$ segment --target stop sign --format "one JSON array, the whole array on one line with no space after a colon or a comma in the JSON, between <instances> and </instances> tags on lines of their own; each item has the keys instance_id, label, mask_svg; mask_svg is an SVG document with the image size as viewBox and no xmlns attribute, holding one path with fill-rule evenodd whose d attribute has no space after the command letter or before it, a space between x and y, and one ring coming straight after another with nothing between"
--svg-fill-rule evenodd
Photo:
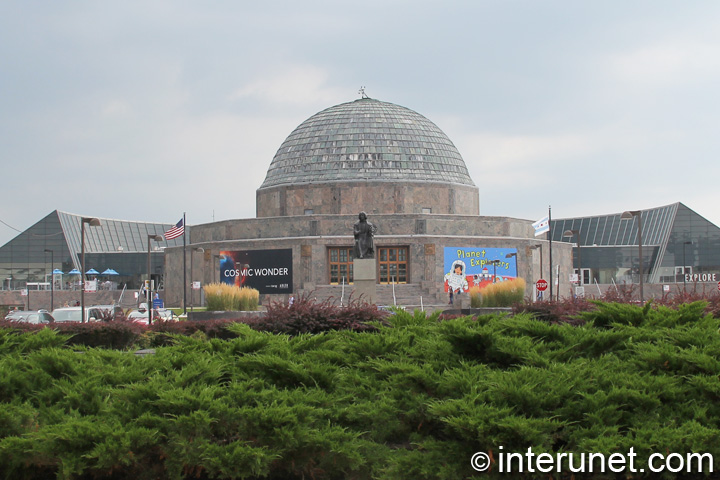
<instances>
[{"instance_id":1,"label":"stop sign","mask_svg":"<svg viewBox=\"0 0 720 480\"><path fill-rule=\"evenodd\" d=\"M541 279L536 282L536 288L540 291L545 291L548 287L548 283L546 280L542 279Z\"/></svg>"}]
</instances>

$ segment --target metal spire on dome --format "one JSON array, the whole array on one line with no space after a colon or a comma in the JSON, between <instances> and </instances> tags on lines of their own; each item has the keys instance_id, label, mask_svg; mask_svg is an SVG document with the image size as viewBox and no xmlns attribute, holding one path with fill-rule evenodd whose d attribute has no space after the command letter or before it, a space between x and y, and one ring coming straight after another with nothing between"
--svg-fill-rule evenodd
<instances>
[{"instance_id":1,"label":"metal spire on dome","mask_svg":"<svg viewBox=\"0 0 720 480\"><path fill-rule=\"evenodd\" d=\"M366 99L369 98L365 92L365 87L363 86L362 85L360 89L358 92L361 96L362 99Z\"/></svg>"}]
</instances>

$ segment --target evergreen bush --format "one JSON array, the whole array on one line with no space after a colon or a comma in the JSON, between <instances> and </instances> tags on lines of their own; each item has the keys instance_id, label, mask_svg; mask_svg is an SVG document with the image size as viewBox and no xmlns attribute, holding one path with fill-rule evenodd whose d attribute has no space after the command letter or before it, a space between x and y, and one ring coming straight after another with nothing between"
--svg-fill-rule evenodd
<instances>
[{"instance_id":1,"label":"evergreen bush","mask_svg":"<svg viewBox=\"0 0 720 480\"><path fill-rule=\"evenodd\" d=\"M637 305L595 301L575 316L577 325L537 318L533 312L448 319L397 310L382 319L358 306L354 314L373 328L333 328L353 324L350 317L341 322L324 306L304 305L296 313L277 306L276 314L286 316L267 324L283 334L257 330L258 324L188 322L186 331L179 325L144 329L145 335L166 336L154 355L139 356L125 350L71 345L72 335L49 327L38 330L0 329L0 478L127 479L380 479L537 478L535 474L516 475L498 472L497 463L487 473L477 474L469 464L474 452L490 452L497 461L500 446L504 452L597 453L637 452L636 465L644 466L650 454L706 452L720 460L720 320L708 311L708 301L673 306L658 304ZM312 332L303 332L299 321L309 310L322 316ZM627 475L581 475L574 478L631 478ZM658 477L650 471L631 475L634 479ZM568 470L542 478L572 478ZM683 478L705 478L700 473Z\"/></svg>"}]
</instances>

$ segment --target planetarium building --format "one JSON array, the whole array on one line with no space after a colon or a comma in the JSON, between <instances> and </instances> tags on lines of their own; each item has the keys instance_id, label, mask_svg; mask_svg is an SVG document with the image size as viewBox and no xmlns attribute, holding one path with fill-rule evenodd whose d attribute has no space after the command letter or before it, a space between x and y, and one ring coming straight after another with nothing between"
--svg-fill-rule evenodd
<instances>
[{"instance_id":1,"label":"planetarium building","mask_svg":"<svg viewBox=\"0 0 720 480\"><path fill-rule=\"evenodd\" d=\"M280 146L268 168L266 178L257 191L256 218L222 221L190 227L187 247L166 248L166 303L179 306L183 299L183 283L196 289L186 293L188 301L198 303L198 286L217 281L256 288L263 294L277 298L308 293L319 297L348 298L353 286L353 225L363 211L376 229L374 240L378 295L378 303L411 305L447 303L447 285L457 283L461 290L518 277L526 279L529 295L534 281L548 275L548 243L535 237L530 220L480 216L479 192L459 151L441 129L425 117L405 107L365 97L325 109L300 124ZM560 267L560 289L572 268L570 243L553 244L553 264ZM544 272L540 267L544 250Z\"/></svg>"}]
</instances>

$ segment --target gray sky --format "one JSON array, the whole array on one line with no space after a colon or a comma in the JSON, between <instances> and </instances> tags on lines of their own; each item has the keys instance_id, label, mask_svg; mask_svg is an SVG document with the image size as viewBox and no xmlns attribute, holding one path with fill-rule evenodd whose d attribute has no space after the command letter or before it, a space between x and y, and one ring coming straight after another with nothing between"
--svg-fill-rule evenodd
<instances>
[{"instance_id":1,"label":"gray sky","mask_svg":"<svg viewBox=\"0 0 720 480\"><path fill-rule=\"evenodd\" d=\"M0 3L0 149L4 195L0 215L0 246L22 231L56 209L83 215L129 220L176 223L186 211L189 225L255 216L255 194L278 147L297 125L322 109L358 98L361 85L370 97L408 107L435 122L458 147L480 192L481 214L538 220L551 205L554 218L613 213L681 202L719 226L720 127L720 1L629 1L415 0L194 1L51 2L30 0Z\"/></svg>"}]
</instances>

